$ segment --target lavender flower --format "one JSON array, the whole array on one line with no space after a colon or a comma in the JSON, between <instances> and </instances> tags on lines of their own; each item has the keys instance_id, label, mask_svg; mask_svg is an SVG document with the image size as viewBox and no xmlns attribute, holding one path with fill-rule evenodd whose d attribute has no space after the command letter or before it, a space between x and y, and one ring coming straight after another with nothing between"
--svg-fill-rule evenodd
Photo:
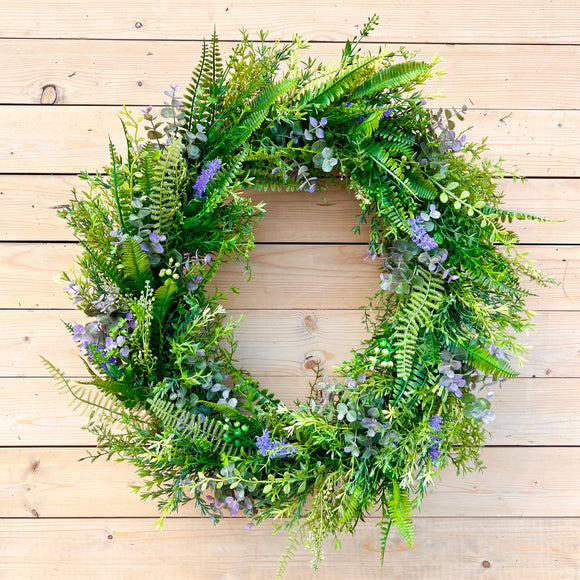
<instances>
[{"instance_id":1,"label":"lavender flower","mask_svg":"<svg viewBox=\"0 0 580 580\"><path fill-rule=\"evenodd\" d=\"M422 224L423 222L422 217L416 218L409 218L408 222L412 230L414 235L411 235L411 239L417 246L425 251L429 251L438 247L437 241L429 235Z\"/></svg>"},{"instance_id":2,"label":"lavender flower","mask_svg":"<svg viewBox=\"0 0 580 580\"><path fill-rule=\"evenodd\" d=\"M209 162L208 162L198 177L193 187L196 193L194 194L201 199L210 181L214 179L218 172L221 166L221 160L217 158Z\"/></svg>"},{"instance_id":3,"label":"lavender flower","mask_svg":"<svg viewBox=\"0 0 580 580\"><path fill-rule=\"evenodd\" d=\"M263 429L262 436L256 436L256 444L261 455L276 458L286 458L296 453L297 449L294 445L294 447L288 446L287 441L283 440L277 442L270 439L270 435L268 429Z\"/></svg>"},{"instance_id":4,"label":"lavender flower","mask_svg":"<svg viewBox=\"0 0 580 580\"><path fill-rule=\"evenodd\" d=\"M431 440L435 442L429 447L428 451L429 457L433 460L431 461L436 461L439 457L441 452L440 445L440 443L442 439L439 437L433 437Z\"/></svg>"},{"instance_id":5,"label":"lavender flower","mask_svg":"<svg viewBox=\"0 0 580 580\"><path fill-rule=\"evenodd\" d=\"M443 419L441 416L437 415L433 415L429 421L429 426L438 431L441 430L441 426Z\"/></svg>"}]
</instances>

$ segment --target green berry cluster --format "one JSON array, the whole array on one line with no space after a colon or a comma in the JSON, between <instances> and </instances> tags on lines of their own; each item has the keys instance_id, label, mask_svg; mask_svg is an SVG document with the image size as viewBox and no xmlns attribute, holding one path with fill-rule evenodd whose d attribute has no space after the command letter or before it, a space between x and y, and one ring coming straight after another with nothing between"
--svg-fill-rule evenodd
<instances>
[{"instance_id":1,"label":"green berry cluster","mask_svg":"<svg viewBox=\"0 0 580 580\"><path fill-rule=\"evenodd\" d=\"M377 339L375 346L368 349L368 360L372 363L375 368L384 369L391 368L395 365L391 358L393 350L391 345L386 338L382 337Z\"/></svg>"},{"instance_id":2,"label":"green berry cluster","mask_svg":"<svg viewBox=\"0 0 580 580\"><path fill-rule=\"evenodd\" d=\"M252 443L252 441L248 433L249 429L248 425L242 424L238 421L232 422L229 418L225 417L223 429L224 431L223 439L228 443L232 443L236 447L240 447L243 443L248 445Z\"/></svg>"}]
</instances>

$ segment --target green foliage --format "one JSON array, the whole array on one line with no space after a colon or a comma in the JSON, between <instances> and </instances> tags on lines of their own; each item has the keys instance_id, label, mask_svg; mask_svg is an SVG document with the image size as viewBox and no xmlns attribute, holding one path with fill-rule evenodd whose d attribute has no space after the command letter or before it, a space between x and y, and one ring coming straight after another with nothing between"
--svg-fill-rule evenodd
<instances>
[{"instance_id":1,"label":"green foliage","mask_svg":"<svg viewBox=\"0 0 580 580\"><path fill-rule=\"evenodd\" d=\"M418 341L422 331L431 327L432 321L439 307L446 297L443 285L434 275L420 268L417 273L422 282L415 285L408 298L398 312L392 324L392 342L396 349L395 358L397 365L397 376L403 380L408 379L413 367L413 362L416 354Z\"/></svg>"},{"instance_id":2,"label":"green foliage","mask_svg":"<svg viewBox=\"0 0 580 580\"><path fill-rule=\"evenodd\" d=\"M139 247L139 242L134 239L128 239L123 244L121 248L123 269L125 273L127 285L137 290L143 290L147 283L153 283L153 278L149 261L147 254Z\"/></svg>"},{"instance_id":3,"label":"green foliage","mask_svg":"<svg viewBox=\"0 0 580 580\"><path fill-rule=\"evenodd\" d=\"M412 547L414 539L414 529L411 518L412 508L409 497L408 490L400 489L399 485L393 481L391 490L387 500L388 512L390 520L407 544Z\"/></svg>"}]
</instances>

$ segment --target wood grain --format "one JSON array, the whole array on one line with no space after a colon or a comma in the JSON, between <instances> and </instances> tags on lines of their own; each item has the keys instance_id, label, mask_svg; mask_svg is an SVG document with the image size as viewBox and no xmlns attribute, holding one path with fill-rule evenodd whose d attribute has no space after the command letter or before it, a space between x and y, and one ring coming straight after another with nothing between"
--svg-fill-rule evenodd
<instances>
[{"instance_id":1,"label":"wood grain","mask_svg":"<svg viewBox=\"0 0 580 580\"><path fill-rule=\"evenodd\" d=\"M107 163L107 148L108 136L123 151L121 126L117 108L81 106L69 107L39 107L30 106L7 106L0 108L0 124L8 137L0 142L0 173L75 173L83 170L94 171ZM474 126L469 133L470 140L478 141L487 136L490 149L485 156L497 160L501 155L507 169L518 168L521 176L580 177L580 143L577 138L580 127L580 111L567 110L553 111L472 110L468 116L464 126Z\"/></svg>"},{"instance_id":2,"label":"wood grain","mask_svg":"<svg viewBox=\"0 0 580 580\"><path fill-rule=\"evenodd\" d=\"M227 291L233 286L239 288L240 294L231 294L227 307L238 309L355 309L367 303L367 298L379 287L380 262L364 261L366 245L290 245L268 244L258 246L252 253L252 276L249 281L242 264L236 263L223 263L214 281L220 290ZM72 304L57 277L64 269L69 270L79 251L79 246L67 244L41 244L22 243L0 245L0 276L6 283L0 287L0 308L72 308ZM525 280L522 286L535 294L526 300L528 308L544 310L580 310L580 246L523 246L518 249L535 260L538 267L547 275L553 277L562 284L542 287Z\"/></svg>"},{"instance_id":3,"label":"wood grain","mask_svg":"<svg viewBox=\"0 0 580 580\"><path fill-rule=\"evenodd\" d=\"M506 382L501 389L496 386L490 388L495 392L492 401L497 417L489 426L491 434L487 442L488 446L507 445L580 446L580 423L577 419L580 406L580 383L579 379L527 378L518 378ZM70 407L71 397L58 393L54 380L47 378L0 378L0 391L2 395L2 405L0 409L0 446L92 446L95 442L94 437L82 428L88 420ZM310 391L309 377L255 377L275 393L291 407L296 400L305 400Z\"/></svg>"},{"instance_id":4,"label":"wood grain","mask_svg":"<svg viewBox=\"0 0 580 580\"><path fill-rule=\"evenodd\" d=\"M49 11L39 0L23 0L16 6L5 5L2 10L3 25L1 31L3 37L21 38L182 39L186 40L210 38L214 25L221 39L240 38L240 29L245 28L257 39L256 31L261 28L269 30L272 38L290 39L297 31L309 40L321 42L341 41L352 36L370 15L377 12L381 17L381 25L372 35L372 41L381 42L505 43L575 44L580 41L580 9L574 0L531 0L507 4L498 0L490 0L484 3L467 4L462 0L418 0L412 3L401 0L366 0L363 10L358 0L345 0L338 5L333 2L323 1L314 3L304 0L289 2L261 0L215 0L210 3L187 0L174 0L170 6L149 0L126 0L120 4L112 0L99 0L88 5L81 0L54 0Z\"/></svg>"},{"instance_id":5,"label":"wood grain","mask_svg":"<svg viewBox=\"0 0 580 580\"><path fill-rule=\"evenodd\" d=\"M73 247L45 243L73 241L55 209L66 202L79 170L96 170L106 162L106 137L120 142L119 104L130 103L135 111L158 100L168 83L186 85L200 49L200 41L215 29L226 42L239 39L241 26L255 39L258 28L269 28L272 38L290 39L297 31L312 41L310 54L330 59L373 11L382 16L370 42L419 49L426 60L438 52L447 74L431 80L429 92L443 91L433 103L472 104L470 138L489 136L490 152L532 179L525 184L505 182L507 207L568 221L561 223L520 222L512 225L525 245L551 244L529 248L542 264L566 280L562 286L542 292L530 302L540 308L536 333L526 338L533 346L521 377L495 389L493 402L497 415L484 456L489 469L462 480L447 472L416 520L416 547L410 551L396 534L390 537L384 569L378 565L379 535L372 517L360 525L355 536L344 538L342 551L328 550L318 579L387 578L409 580L471 578L534 580L577 579L580 568L580 506L577 489L580 441L580 357L577 256L580 234L580 114L577 101L580 88L580 5L577 0L527 0L523 2L444 0L380 0L332 2L252 0L174 1L24 0L0 6L0 64L4 79L0 96L0 241L17 243L0 246L0 309L0 333L0 447L0 523L0 580L121 580L139 578L183 580L271 579L288 539L283 533L273 537L268 525L246 532L243 519L226 519L217 528L195 517L169 518L162 533L153 529L155 506L138 502L126 489L135 476L127 464L100 463L89 465L75 461L94 440L81 428L85 420L68 407L68 398L59 394L37 357L42 353L71 373L84 374L74 346L59 319L80 316L72 311L27 311L24 307L66 307L51 277L74 252ZM348 356L348 350L364 335L358 313L344 309L361 300L359 286L372 284L371 270L355 258L365 239L351 236L357 207L346 191L330 191L327 204L306 193L253 193L268 204L268 217L257 229L256 277L232 304L247 315L239 332L241 361L267 386L289 402L307 394L311 360L320 358L328 367ZM308 554L300 549L286 576L294 580L314 579ZM271 310L249 311L258 289ZM224 268L224 279L238 280L237 273Z\"/></svg>"},{"instance_id":6,"label":"wood grain","mask_svg":"<svg viewBox=\"0 0 580 580\"><path fill-rule=\"evenodd\" d=\"M450 467L444 470L440 481L425 499L420 514L424 516L437 517L450 516L454 517L491 516L497 517L580 516L580 497L577 492L577 483L580 476L580 449L576 447L546 448L510 448L490 447L482 451L482 459L486 467L484 471L458 477L455 468ZM89 517L154 517L158 514L155 502L143 501L129 489L140 481L130 463L99 460L94 462L77 460L88 455L83 449L17 448L0 448L0 517ZM180 510L179 516L200 516L192 502ZM561 464L568 467L564 470L560 469Z\"/></svg>"},{"instance_id":7,"label":"wood grain","mask_svg":"<svg viewBox=\"0 0 580 580\"><path fill-rule=\"evenodd\" d=\"M361 238L352 234L359 208L353 195L342 189L331 188L323 193L324 198L304 192L267 192L247 191L256 202L265 201L267 215L256 227L257 242L330 243L343 243L364 242L367 234L363 224ZM65 228L65 222L57 216L57 209L70 200L73 186L82 191L83 182L74 176L62 175L0 175L0 241L73 241L72 232ZM516 221L508 226L519 235L522 243L565 244L580 243L580 179L545 179L539 178L523 182L506 179L498 185L505 194L505 206L511 209L530 213L561 221L555 222Z\"/></svg>"},{"instance_id":8,"label":"wood grain","mask_svg":"<svg viewBox=\"0 0 580 580\"><path fill-rule=\"evenodd\" d=\"M242 367L254 375L264 377L313 377L312 369L317 361L330 372L333 366L350 357L350 350L357 347L366 334L359 311L315 310L229 310L232 318L244 317L236 334L239 344L237 355ZM48 376L38 356L43 355L71 376L79 376L85 373L75 345L61 321L65 320L71 323L81 323L85 320L79 311L5 310L0 312L0 377L25 377ZM527 363L519 371L522 377L548 376L557 377L580 377L580 337L578 330L580 319L580 311L541 311L535 319L536 331L521 339L532 348Z\"/></svg>"},{"instance_id":9,"label":"wood grain","mask_svg":"<svg viewBox=\"0 0 580 580\"><path fill-rule=\"evenodd\" d=\"M45 40L0 40L0 67L8 80L0 96L0 103L9 104L85 105L90 104L122 105L161 104L164 99L163 91L171 84L187 87L201 52L201 42L133 41ZM573 109L578 107L578 94L580 90L580 51L577 46L560 46L538 45L534 46L419 44L412 43L407 48L419 52L417 58L430 63L436 54L443 60L435 69L446 73L430 80L422 90L426 95L437 95L431 106L461 106L465 103L473 107L493 109ZM328 62L340 58L342 44L314 43L304 55ZM225 41L221 47L224 56L229 55L233 44ZM376 45L370 43L364 49L377 51ZM389 44L390 49L397 49L397 45ZM558 66L565 61L568 67Z\"/></svg>"},{"instance_id":10,"label":"wood grain","mask_svg":"<svg viewBox=\"0 0 580 580\"><path fill-rule=\"evenodd\" d=\"M271 527L265 524L250 531L244 530L244 519L225 519L216 528L203 519L171 519L166 521L163 532L153 528L154 520L139 518L75 519L65 518L54 520L36 519L3 520L0 526L0 564L6 580L76 580L80 577L88 577L92 580L131 580L142 577L162 580L169 577L193 580L271 580L275 574L279 557L287 546L288 536L283 531L273 536ZM325 545L325 559L317 575L308 566L312 555L300 548L289 566L287 577L293 580L350 580L357 577L372 579L401 578L416 580L431 578L475 578L484 575L492 579L545 580L574 580L580 565L580 518L533 518L519 519L501 518L418 518L416 522L416 546L410 550L394 531L388 541L384 567L379 565L380 535L373 518L359 525L355 536L341 536L342 550L334 550L329 541Z\"/></svg>"}]
</instances>

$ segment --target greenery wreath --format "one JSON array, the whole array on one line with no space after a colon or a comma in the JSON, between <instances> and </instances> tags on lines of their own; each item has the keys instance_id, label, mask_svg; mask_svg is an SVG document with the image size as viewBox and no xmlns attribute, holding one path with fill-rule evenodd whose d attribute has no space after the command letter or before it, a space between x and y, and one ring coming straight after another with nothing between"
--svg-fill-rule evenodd
<instances>
[{"instance_id":1,"label":"greenery wreath","mask_svg":"<svg viewBox=\"0 0 580 580\"><path fill-rule=\"evenodd\" d=\"M520 359L525 348L513 335L533 326L519 275L544 285L551 282L517 250L517 235L503 227L506 220L543 218L502 208L495 180L506 175L501 166L482 157L486 144L469 143L453 124L466 110L430 110L417 87L433 75L433 65L418 61L404 49L363 54L360 43L378 22L374 16L343 49L339 63L325 64L300 58L307 45L299 36L287 43L268 43L264 31L254 44L245 33L224 64L216 36L203 45L201 60L182 99L173 86L158 119L149 106L138 119L124 108L125 158L110 144L110 164L96 175L80 174L88 186L61 212L83 247L74 272L63 274L70 295L91 321L67 326L81 349L89 380L73 382L51 363L44 361L61 386L90 411L87 429L97 436L98 452L89 457L116 456L133 464L144 481L136 490L144 498L158 498L162 518L192 500L213 522L242 511L254 524L271 519L290 531L291 543L281 561L280 572L300 542L313 551L315 568L321 560L323 539L354 530L368 511L379 509L383 556L392 524L410 545L413 540L411 513L441 470L451 462L459 470L477 469L486 426L491 420L489 384L517 375L508 361L508 351ZM359 224L370 224L368 258L381 260L380 282L364 314L370 338L335 370L336 379L316 374L309 399L289 408L235 364L235 326L221 304L224 294L209 289L212 278L223 260L247 260L254 243L253 228L265 209L242 191L250 188L322 191L328 182L348 187L360 202Z\"/></svg>"}]
</instances>

